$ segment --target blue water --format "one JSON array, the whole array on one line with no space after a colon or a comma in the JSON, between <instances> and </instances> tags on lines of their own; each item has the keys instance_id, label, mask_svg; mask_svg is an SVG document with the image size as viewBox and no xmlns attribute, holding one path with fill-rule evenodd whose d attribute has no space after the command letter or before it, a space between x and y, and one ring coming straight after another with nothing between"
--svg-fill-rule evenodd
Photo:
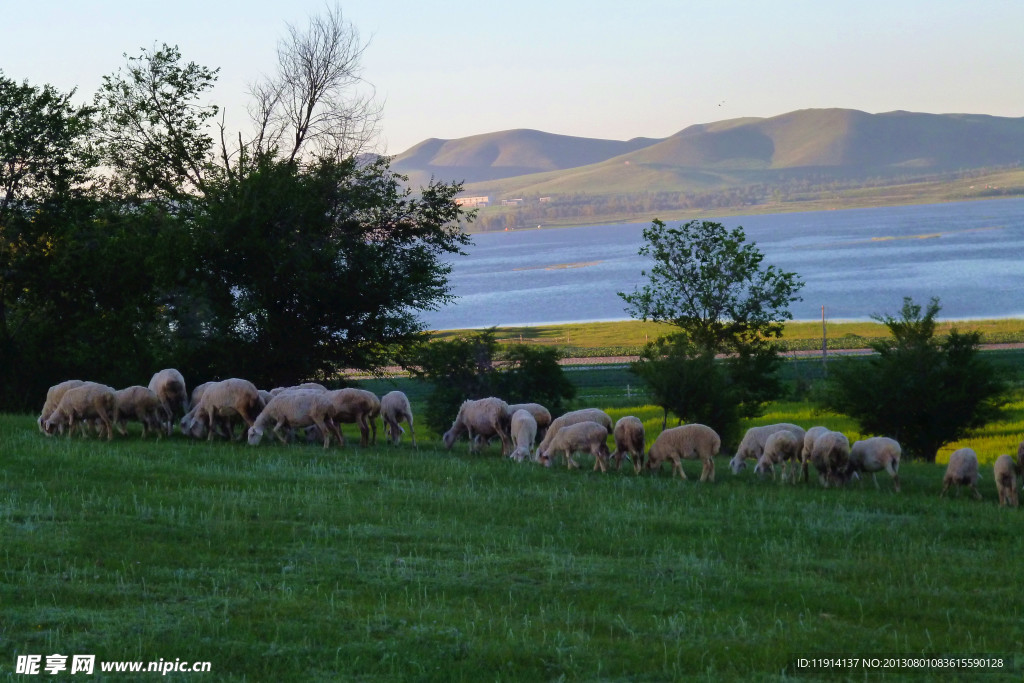
<instances>
[{"instance_id":1,"label":"blue water","mask_svg":"<svg viewBox=\"0 0 1024 683\"><path fill-rule=\"evenodd\" d=\"M905 295L924 305L932 297L940 297L942 319L1024 317L1024 198L912 206L718 218L729 229L740 225L766 256L765 262L799 274L805 283L801 300L790 307L795 319L820 319L822 305L830 319L861 320L876 314L897 314ZM527 230L476 235L467 255L453 258L450 282L457 301L441 310L422 316L430 329L442 329L628 319L619 291L631 292L647 281L642 274L653 262L637 254L647 222L544 230Z\"/></svg>"}]
</instances>

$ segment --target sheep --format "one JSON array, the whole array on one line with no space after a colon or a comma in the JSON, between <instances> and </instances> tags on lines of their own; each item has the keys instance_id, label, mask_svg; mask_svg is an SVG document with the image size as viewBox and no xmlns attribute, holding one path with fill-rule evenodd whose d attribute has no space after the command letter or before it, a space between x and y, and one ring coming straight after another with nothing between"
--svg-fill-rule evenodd
<instances>
[{"instance_id":1,"label":"sheep","mask_svg":"<svg viewBox=\"0 0 1024 683\"><path fill-rule=\"evenodd\" d=\"M511 437L514 448L509 457L519 462L530 457L532 448L538 431L538 424L532 413L525 409L519 409L513 413L510 426Z\"/></svg>"},{"instance_id":2,"label":"sheep","mask_svg":"<svg viewBox=\"0 0 1024 683\"><path fill-rule=\"evenodd\" d=\"M609 457L617 462L616 469L620 469L624 456L628 454L632 460L635 473L639 474L643 467L645 446L645 432L643 424L639 418L632 416L624 416L616 422L613 431L615 450Z\"/></svg>"},{"instance_id":3,"label":"sheep","mask_svg":"<svg viewBox=\"0 0 1024 683\"><path fill-rule=\"evenodd\" d=\"M365 448L368 444L370 428L369 424L370 416L374 410L379 410L379 402L373 394L373 401L366 395L371 392L350 388L338 389L340 390L327 391L326 395L332 403L332 408L329 414L330 419L336 424L345 423L354 423L358 426L360 433L360 445ZM344 446L344 438L339 429L340 443Z\"/></svg>"},{"instance_id":4,"label":"sheep","mask_svg":"<svg viewBox=\"0 0 1024 683\"><path fill-rule=\"evenodd\" d=\"M606 426L608 434L613 433L613 423L611 417L601 410L594 408L589 408L569 412L552 421L546 433L536 451L537 460L548 450L550 442L561 428L584 421L592 421Z\"/></svg>"},{"instance_id":5,"label":"sheep","mask_svg":"<svg viewBox=\"0 0 1024 683\"><path fill-rule=\"evenodd\" d=\"M729 465L733 474L737 474L746 467L745 459L759 460L763 453L765 442L770 435L778 431L784 430L791 431L802 441L805 436L805 431L797 425L788 423L780 423L749 428L741 441L734 457L730 460Z\"/></svg>"},{"instance_id":6,"label":"sheep","mask_svg":"<svg viewBox=\"0 0 1024 683\"><path fill-rule=\"evenodd\" d=\"M40 431L45 434L50 435L53 433L47 431L44 426L56 408L64 394L68 390L83 385L85 381L77 380L67 380L49 388L44 404L37 422Z\"/></svg>"},{"instance_id":7,"label":"sheep","mask_svg":"<svg viewBox=\"0 0 1024 683\"><path fill-rule=\"evenodd\" d=\"M109 441L113 438L112 418L116 404L115 392L111 387L93 382L85 382L81 385L70 388L64 393L56 407L44 424L44 428L49 434L59 429L67 428L69 438L73 430L76 417L84 420L99 419Z\"/></svg>"},{"instance_id":8,"label":"sheep","mask_svg":"<svg viewBox=\"0 0 1024 683\"><path fill-rule=\"evenodd\" d=\"M398 445L405 430L398 424L404 420L410 428L413 447L416 447L415 434L413 426L413 415L410 402L404 393L396 390L388 393L380 398L380 414L391 443Z\"/></svg>"},{"instance_id":9,"label":"sheep","mask_svg":"<svg viewBox=\"0 0 1024 683\"><path fill-rule=\"evenodd\" d=\"M902 451L899 443L893 439L886 437L874 437L857 441L851 446L847 471L847 476L851 475L856 472L870 472L876 488L879 488L875 475L879 470L884 470L892 477L895 491L900 492L898 470Z\"/></svg>"},{"instance_id":10,"label":"sheep","mask_svg":"<svg viewBox=\"0 0 1024 683\"><path fill-rule=\"evenodd\" d=\"M665 460L672 460L672 474L678 473L683 480L688 479L681 465L681 459L701 459L702 466L701 482L709 481L714 483L715 469L713 458L720 450L721 440L719 436L712 428L702 424L693 423L663 430L647 453L647 468L654 470L659 469Z\"/></svg>"},{"instance_id":11,"label":"sheep","mask_svg":"<svg viewBox=\"0 0 1024 683\"><path fill-rule=\"evenodd\" d=\"M307 382L297 385L282 387L276 387L270 390L269 394L274 397L283 392L288 391L309 389L324 392L329 390L321 384L312 382Z\"/></svg>"},{"instance_id":12,"label":"sheep","mask_svg":"<svg viewBox=\"0 0 1024 683\"><path fill-rule=\"evenodd\" d=\"M122 435L127 436L126 423L129 418L141 423L143 428L142 435L144 439L151 430L155 433L158 441L161 437L162 427L164 423L164 410L159 398L154 391L140 385L134 385L115 392L115 407L113 421Z\"/></svg>"},{"instance_id":13,"label":"sheep","mask_svg":"<svg viewBox=\"0 0 1024 683\"><path fill-rule=\"evenodd\" d=\"M571 458L574 452L590 452L595 458L595 471L599 468L602 472L606 472L609 453L606 442L608 435L608 431L604 424L591 421L584 421L563 426L549 442L545 451L539 455L539 462L548 468L552 465L553 454L563 451L568 469L578 468L578 464Z\"/></svg>"},{"instance_id":14,"label":"sheep","mask_svg":"<svg viewBox=\"0 0 1024 683\"><path fill-rule=\"evenodd\" d=\"M358 392L365 398L370 408L367 417L367 423L371 431L370 443L375 445L377 433L377 419L380 415L381 409L380 400L375 393L366 390L353 388L353 391Z\"/></svg>"},{"instance_id":15,"label":"sheep","mask_svg":"<svg viewBox=\"0 0 1024 683\"><path fill-rule=\"evenodd\" d=\"M532 415L537 425L537 438L543 439L552 421L552 416L548 409L542 405L537 403L522 403L509 405L509 413L512 415L519 410L526 410Z\"/></svg>"},{"instance_id":16,"label":"sheep","mask_svg":"<svg viewBox=\"0 0 1024 683\"><path fill-rule=\"evenodd\" d=\"M1018 467L1010 455L1002 454L996 460L993 467L994 478L999 496L999 506L1008 505L1014 507L1018 506L1017 479Z\"/></svg>"},{"instance_id":17,"label":"sheep","mask_svg":"<svg viewBox=\"0 0 1024 683\"><path fill-rule=\"evenodd\" d=\"M232 378L213 383L206 389L196 409L193 422L205 423L205 430L207 434L207 440L212 440L215 429L210 427L217 425L217 419L226 420L240 416L250 429L264 405L255 386L246 379ZM228 435L233 438L233 430L229 422Z\"/></svg>"},{"instance_id":18,"label":"sheep","mask_svg":"<svg viewBox=\"0 0 1024 683\"><path fill-rule=\"evenodd\" d=\"M309 391L281 392L270 400L257 417L247 432L249 446L259 445L268 423L273 425L272 432L281 442L288 444L280 430L315 425L323 436L323 448L328 448L332 433L341 445L343 441L338 428L329 416L335 407L326 392Z\"/></svg>"},{"instance_id":19,"label":"sheep","mask_svg":"<svg viewBox=\"0 0 1024 683\"><path fill-rule=\"evenodd\" d=\"M163 425L168 437L172 434L174 417L178 414L186 414L190 408L188 395L184 378L178 370L171 368L161 370L153 375L148 386L159 398L165 414Z\"/></svg>"},{"instance_id":20,"label":"sheep","mask_svg":"<svg viewBox=\"0 0 1024 683\"><path fill-rule=\"evenodd\" d=\"M511 440L509 434L511 415L508 411L508 403L498 398L490 397L477 400L468 400L463 402L450 428L442 437L446 449L450 450L457 439L465 433L469 440L470 453L476 452L478 445L476 437L490 438L497 435L502 444L502 455L507 455L511 450Z\"/></svg>"},{"instance_id":21,"label":"sheep","mask_svg":"<svg viewBox=\"0 0 1024 683\"><path fill-rule=\"evenodd\" d=\"M982 497L977 488L977 484L979 477L977 456L974 450L970 448L961 448L951 454L943 480L943 486L939 497L944 496L951 485L964 486L970 487L976 499L980 500ZM959 487L957 491L959 496Z\"/></svg>"},{"instance_id":22,"label":"sheep","mask_svg":"<svg viewBox=\"0 0 1024 683\"><path fill-rule=\"evenodd\" d=\"M765 442L763 452L754 469L756 474L762 475L770 469L774 481L775 477L775 465L783 464L783 481L787 477L789 466L792 462L792 479L795 483L800 467L801 451L803 444L803 439L799 439L796 434L791 431L783 429L769 435Z\"/></svg>"},{"instance_id":23,"label":"sheep","mask_svg":"<svg viewBox=\"0 0 1024 683\"><path fill-rule=\"evenodd\" d=\"M819 474L819 481L826 487L830 484L840 484L845 482L850 458L850 446L848 438L840 432L834 431L828 431L815 439L810 456L810 463L814 465Z\"/></svg>"},{"instance_id":24,"label":"sheep","mask_svg":"<svg viewBox=\"0 0 1024 683\"><path fill-rule=\"evenodd\" d=\"M815 440L820 436L829 432L829 428L822 426L815 426L806 431L803 441L803 446L801 454L801 464L803 472L803 481L808 481L809 476L808 467Z\"/></svg>"}]
</instances>

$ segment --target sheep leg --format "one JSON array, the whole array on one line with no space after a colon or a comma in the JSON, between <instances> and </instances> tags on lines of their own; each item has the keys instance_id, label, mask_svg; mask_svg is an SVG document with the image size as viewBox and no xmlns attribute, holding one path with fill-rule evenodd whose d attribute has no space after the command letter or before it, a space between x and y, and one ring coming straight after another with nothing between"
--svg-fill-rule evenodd
<instances>
[{"instance_id":1,"label":"sheep leg","mask_svg":"<svg viewBox=\"0 0 1024 683\"><path fill-rule=\"evenodd\" d=\"M700 480L702 482L714 482L715 469L713 460L710 457L703 460L702 474Z\"/></svg>"},{"instance_id":2,"label":"sheep leg","mask_svg":"<svg viewBox=\"0 0 1024 683\"><path fill-rule=\"evenodd\" d=\"M330 437L330 433L323 420L316 416L314 416L313 419L315 425L320 431L324 438L324 442L323 447L325 449L329 447Z\"/></svg>"},{"instance_id":3,"label":"sheep leg","mask_svg":"<svg viewBox=\"0 0 1024 683\"><path fill-rule=\"evenodd\" d=\"M282 429L286 426L287 423L283 421L279 421L274 427L271 431L278 440L285 445L289 445L287 440L282 433Z\"/></svg>"},{"instance_id":4,"label":"sheep leg","mask_svg":"<svg viewBox=\"0 0 1024 683\"><path fill-rule=\"evenodd\" d=\"M325 417L324 422L325 425L336 438L339 444L339 448L344 446L344 439L338 424L334 420L329 417Z\"/></svg>"},{"instance_id":5,"label":"sheep leg","mask_svg":"<svg viewBox=\"0 0 1024 683\"><path fill-rule=\"evenodd\" d=\"M673 464L672 467L672 473L673 477L677 470L682 480L686 481L687 477L682 467L680 459L678 455L672 454L671 459Z\"/></svg>"},{"instance_id":6,"label":"sheep leg","mask_svg":"<svg viewBox=\"0 0 1024 683\"><path fill-rule=\"evenodd\" d=\"M578 469L578 465L572 457L572 449L568 447L565 451L565 456L567 467L567 469Z\"/></svg>"},{"instance_id":7,"label":"sheep leg","mask_svg":"<svg viewBox=\"0 0 1024 683\"><path fill-rule=\"evenodd\" d=\"M368 446L369 440L369 429L367 415L365 414L360 414L357 419L357 421L360 433L360 446L364 448Z\"/></svg>"},{"instance_id":8,"label":"sheep leg","mask_svg":"<svg viewBox=\"0 0 1024 683\"><path fill-rule=\"evenodd\" d=\"M981 500L982 497L975 483L970 483L970 487L976 500Z\"/></svg>"}]
</instances>

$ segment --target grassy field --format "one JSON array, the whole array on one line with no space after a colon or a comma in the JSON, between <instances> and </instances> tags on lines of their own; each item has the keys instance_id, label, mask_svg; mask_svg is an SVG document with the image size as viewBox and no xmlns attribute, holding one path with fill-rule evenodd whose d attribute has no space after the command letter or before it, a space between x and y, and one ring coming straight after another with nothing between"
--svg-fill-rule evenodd
<instances>
[{"instance_id":1,"label":"grassy field","mask_svg":"<svg viewBox=\"0 0 1024 683\"><path fill-rule=\"evenodd\" d=\"M496 335L500 342L508 344L527 343L558 346L570 357L589 357L599 355L635 355L648 342L675 331L672 325L634 320L497 328ZM1024 343L1024 319L999 319L967 321L940 321L936 328L939 335L944 334L954 327L963 332L976 330L982 334L983 343ZM832 349L867 348L871 341L890 337L884 324L873 322L826 322L827 346ZM786 322L781 343L783 350L812 350L822 348L822 326L820 321ZM435 338L444 340L473 333L468 330L447 330L433 333Z\"/></svg>"},{"instance_id":2,"label":"grassy field","mask_svg":"<svg viewBox=\"0 0 1024 683\"><path fill-rule=\"evenodd\" d=\"M889 481L825 490L816 485L784 485L728 473L728 452L719 457L717 483L697 484L698 464L686 463L690 481L624 471L604 474L512 463L491 451L470 457L462 444L445 453L422 425L417 431L421 446L322 449L317 447L190 442L181 437L147 442L137 436L110 442L42 437L30 416L0 416L0 539L0 677L24 680L12 672L18 654L96 654L97 660L210 661L205 681L704 680L865 679L867 670L799 672L794 663L800 656L993 655L1007 659L1009 669L982 680L1020 680L1024 670L1024 617L1013 570L1024 549L1019 511L997 507L991 468L983 465L980 503L965 494L940 500L941 466L910 463L901 466L903 493L893 494ZM661 413L612 369L574 372L582 402L644 419L650 443L661 424ZM851 421L795 402L775 404L757 423L784 421L832 426L857 437ZM1024 435L1024 396L1003 421L980 435L987 452ZM152 680L153 674L110 674L106 680ZM884 678L904 680L913 672L902 668Z\"/></svg>"}]
</instances>

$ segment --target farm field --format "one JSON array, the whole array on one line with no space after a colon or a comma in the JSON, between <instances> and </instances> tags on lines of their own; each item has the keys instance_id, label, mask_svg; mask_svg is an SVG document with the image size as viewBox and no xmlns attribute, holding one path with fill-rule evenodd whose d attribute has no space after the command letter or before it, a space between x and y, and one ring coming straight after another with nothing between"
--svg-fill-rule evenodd
<instances>
[{"instance_id":1,"label":"farm field","mask_svg":"<svg viewBox=\"0 0 1024 683\"><path fill-rule=\"evenodd\" d=\"M698 484L699 464L687 461L688 481L630 471L595 474L581 455L581 471L516 464L498 456L497 447L470 457L463 442L447 453L423 425L416 430L420 447L359 447L349 424L345 449L295 445L190 442L179 436L158 442L133 436L111 442L43 437L30 416L0 415L0 536L3 540L0 580L0 674L11 677L19 654L96 654L97 660L210 661L210 680L774 680L791 677L863 679L866 671L797 672L798 657L926 655L999 656L1008 666L983 680L1020 680L1024 668L1024 620L1013 568L1024 550L1020 511L997 507L990 463L982 466L982 502L965 493L939 499L943 467L909 462L901 466L902 494L894 494L887 476L836 490L812 484L786 485L727 470L728 449L718 458L715 484ZM661 424L661 411L624 389L622 370L573 372L584 403L643 418L651 442ZM1003 421L978 436L983 461L1024 437L1024 397L1018 395ZM855 426L843 416L817 414L805 402L776 403L756 424L781 421L829 425L856 438ZM903 669L886 677L902 681L914 673ZM923 680L942 674L918 671Z\"/></svg>"}]
</instances>

